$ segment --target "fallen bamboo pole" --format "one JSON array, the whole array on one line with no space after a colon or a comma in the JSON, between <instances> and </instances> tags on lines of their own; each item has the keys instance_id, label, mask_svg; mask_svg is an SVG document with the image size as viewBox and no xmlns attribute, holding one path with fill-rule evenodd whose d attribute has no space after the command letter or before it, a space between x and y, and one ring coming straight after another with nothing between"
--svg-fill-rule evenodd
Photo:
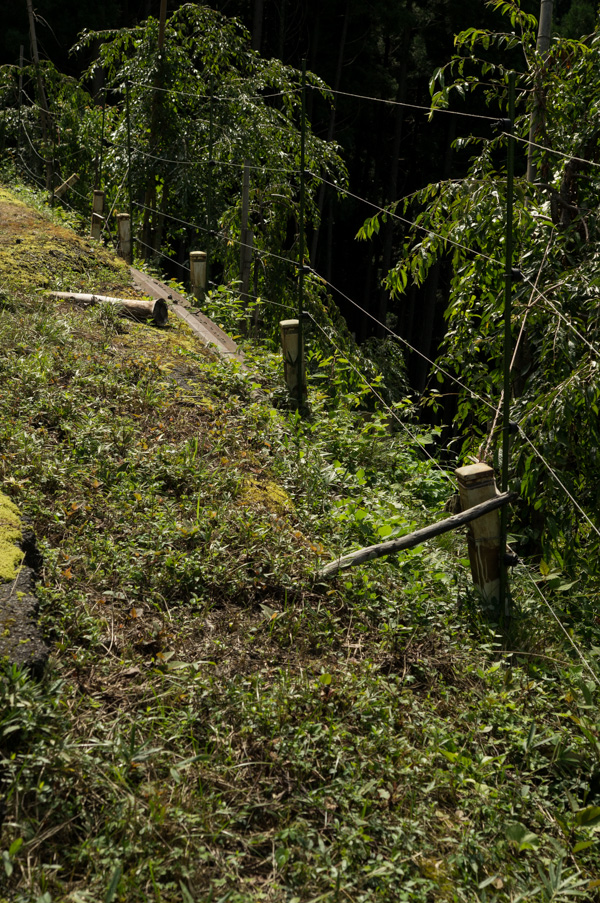
<instances>
[{"instance_id":1,"label":"fallen bamboo pole","mask_svg":"<svg viewBox=\"0 0 600 903\"><path fill-rule=\"evenodd\" d=\"M113 304L118 308L121 315L140 320L153 320L157 326L164 326L168 319L168 306L164 299L156 299L148 300L124 298L91 294L66 292L49 292L50 296L65 300L71 300L86 304L105 303Z\"/></svg>"},{"instance_id":2,"label":"fallen bamboo pole","mask_svg":"<svg viewBox=\"0 0 600 903\"><path fill-rule=\"evenodd\" d=\"M509 503L517 498L517 493L509 491L498 495L494 498L477 505L467 510L431 525L393 540L363 548L343 556L328 564L317 573L317 578L330 578L340 571L393 553L414 547L430 539L459 527Z\"/></svg>"}]
</instances>

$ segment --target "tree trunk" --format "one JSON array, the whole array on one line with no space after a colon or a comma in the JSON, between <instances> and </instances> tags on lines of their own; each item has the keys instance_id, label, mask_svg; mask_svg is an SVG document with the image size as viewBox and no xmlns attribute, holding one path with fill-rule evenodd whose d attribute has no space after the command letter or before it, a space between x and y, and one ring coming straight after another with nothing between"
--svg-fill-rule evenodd
<instances>
[{"instance_id":1,"label":"tree trunk","mask_svg":"<svg viewBox=\"0 0 600 903\"><path fill-rule=\"evenodd\" d=\"M254 2L252 36L252 49L260 53L262 42L262 33L264 13L264 0L254 0Z\"/></svg>"},{"instance_id":2,"label":"tree trunk","mask_svg":"<svg viewBox=\"0 0 600 903\"><path fill-rule=\"evenodd\" d=\"M542 94L542 73L538 70L534 79L533 105L530 118L529 142L536 142L545 123L544 110L545 99ZM536 50L541 56L544 62L550 47L553 4L553 0L540 0L540 14ZM528 150L527 175L527 181L531 182L535 181L537 169L534 159L536 149L530 144Z\"/></svg>"},{"instance_id":3,"label":"tree trunk","mask_svg":"<svg viewBox=\"0 0 600 903\"><path fill-rule=\"evenodd\" d=\"M339 91L347 36L350 13L350 6L351 0L347 0L344 14L343 23L340 39L335 78L333 87L335 92ZM323 211L326 187L323 183L320 187L317 205L319 212L313 235L310 257L311 265L315 266L320 228L320 223ZM327 141L332 142L334 133L336 114L334 97L334 102L331 108L327 134Z\"/></svg>"},{"instance_id":4,"label":"tree trunk","mask_svg":"<svg viewBox=\"0 0 600 903\"><path fill-rule=\"evenodd\" d=\"M42 135L46 153L48 152L49 136L51 125L51 119L41 72L35 25L35 17L32 4L32 0L26 0L29 23L30 37L32 54L36 75L39 105L41 109L40 119L42 130ZM52 181L52 170L53 166L52 161L46 160L46 187L49 191L53 188Z\"/></svg>"}]
</instances>

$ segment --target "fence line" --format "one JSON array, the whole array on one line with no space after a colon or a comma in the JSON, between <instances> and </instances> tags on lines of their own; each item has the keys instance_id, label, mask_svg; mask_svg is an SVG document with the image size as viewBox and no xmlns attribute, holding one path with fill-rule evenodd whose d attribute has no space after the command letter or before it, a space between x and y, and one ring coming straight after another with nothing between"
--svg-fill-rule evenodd
<instances>
[{"instance_id":1,"label":"fence line","mask_svg":"<svg viewBox=\"0 0 600 903\"><path fill-rule=\"evenodd\" d=\"M473 249L437 232L433 229L422 225L387 209L373 203L361 197L334 184L323 177L310 173L316 178L336 189L338 191L377 209L378 211L411 227L441 239L443 242L468 252L474 256L487 261L499 267L505 268L505 263L497 259L491 257L480 251ZM400 199L394 202L395 205L405 199Z\"/></svg>"},{"instance_id":2,"label":"fence line","mask_svg":"<svg viewBox=\"0 0 600 903\"><path fill-rule=\"evenodd\" d=\"M515 135L511 135L514 139L530 147L534 147L552 154L571 160L577 161L596 168L600 168L600 163L576 156L575 155L560 151L554 149L522 137ZM504 132L502 134L508 137L510 133Z\"/></svg>"},{"instance_id":3,"label":"fence line","mask_svg":"<svg viewBox=\"0 0 600 903\"><path fill-rule=\"evenodd\" d=\"M160 87L141 82L130 80L130 85L142 88L152 92L156 91L164 93L173 94L181 96L190 97L196 100L202 100L206 101L215 100L220 101L236 99L240 95L214 94L201 94L179 90L179 89ZM300 93L302 89L300 87L289 90L276 92L267 95L259 94L249 95L245 93L244 97L249 100L266 100L278 97L287 96L291 93ZM328 89L324 89L326 93L332 93ZM320 91L317 86L310 85ZM243 84L242 80L239 84Z\"/></svg>"},{"instance_id":4,"label":"fence line","mask_svg":"<svg viewBox=\"0 0 600 903\"><path fill-rule=\"evenodd\" d=\"M297 268L299 264L297 260L281 256L267 250L257 248L231 236L216 232L207 228L171 215L135 201L134 205L142 209L149 211L178 223L213 236L225 238L227 241L242 247L250 248L262 257L276 259L291 265Z\"/></svg>"},{"instance_id":5,"label":"fence line","mask_svg":"<svg viewBox=\"0 0 600 903\"><path fill-rule=\"evenodd\" d=\"M595 533L600 537L600 529L595 525L587 514L567 488L547 461L544 456L525 433L519 424L517 424L518 432L531 448L534 453L542 462L547 470L555 481L561 488L573 504Z\"/></svg>"},{"instance_id":6,"label":"fence line","mask_svg":"<svg viewBox=\"0 0 600 903\"><path fill-rule=\"evenodd\" d=\"M490 122L497 123L501 117L497 115L494 117L480 114L463 112L429 106L412 104L405 102L395 101L390 99L380 98L370 96L347 92L335 89L329 89L331 94L352 98L382 103L389 106L416 110L426 112L431 115L437 113L446 114L483 120ZM316 86L307 86L314 89Z\"/></svg>"},{"instance_id":7,"label":"fence line","mask_svg":"<svg viewBox=\"0 0 600 903\"><path fill-rule=\"evenodd\" d=\"M359 310L375 323L384 329L389 335L403 344L410 350L415 353L428 363L438 372L442 374L454 383L469 393L471 397L481 402L493 411L495 411L495 406L471 389L459 379L451 374L393 330L363 307L330 282L313 270L314 274L338 294Z\"/></svg>"}]
</instances>

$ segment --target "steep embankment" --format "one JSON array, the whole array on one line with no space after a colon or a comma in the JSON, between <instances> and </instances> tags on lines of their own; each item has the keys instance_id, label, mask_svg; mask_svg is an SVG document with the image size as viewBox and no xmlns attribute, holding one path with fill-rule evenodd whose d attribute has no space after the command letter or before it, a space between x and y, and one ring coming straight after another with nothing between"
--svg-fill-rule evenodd
<instances>
[{"instance_id":1,"label":"steep embankment","mask_svg":"<svg viewBox=\"0 0 600 903\"><path fill-rule=\"evenodd\" d=\"M164 901L378 901L490 901L596 899L599 743L593 682L524 577L513 581L518 616L508 639L481 620L468 584L463 537L448 536L392 559L374 562L320 587L311 578L320 563L351 548L405 532L440 516L449 483L403 431L391 431L386 416L356 414L357 391L333 391L337 360L318 356L310 385L312 415L304 421L269 402L280 390L280 361L259 349L249 350L244 372L209 355L174 317L166 331L122 320L108 307L83 308L47 299L43 289L130 293L129 274L120 261L4 192L0 198L0 380L0 486L32 524L43 558L39 581L40 625L53 650L42 682L4 664L0 669L0 868L0 901Z\"/></svg>"}]
</instances>

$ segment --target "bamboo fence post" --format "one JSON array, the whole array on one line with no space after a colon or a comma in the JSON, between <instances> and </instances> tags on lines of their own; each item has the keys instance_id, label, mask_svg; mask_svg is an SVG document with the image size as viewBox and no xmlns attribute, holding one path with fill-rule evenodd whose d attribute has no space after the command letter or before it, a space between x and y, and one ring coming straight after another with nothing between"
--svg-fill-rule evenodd
<instances>
[{"instance_id":1,"label":"bamboo fence post","mask_svg":"<svg viewBox=\"0 0 600 903\"><path fill-rule=\"evenodd\" d=\"M100 241L104 220L103 214L104 208L104 203L105 195L104 191L98 190L94 190L93 195L93 201L91 225L91 237Z\"/></svg>"},{"instance_id":2,"label":"bamboo fence post","mask_svg":"<svg viewBox=\"0 0 600 903\"><path fill-rule=\"evenodd\" d=\"M118 237L118 255L124 259L130 264L132 263L132 250L131 227L131 219L129 213L117 213Z\"/></svg>"},{"instance_id":3,"label":"bamboo fence post","mask_svg":"<svg viewBox=\"0 0 600 903\"><path fill-rule=\"evenodd\" d=\"M192 292L198 301L202 302L205 298L206 292L207 254L205 251L192 251L190 254L190 277Z\"/></svg>"},{"instance_id":4,"label":"bamboo fence post","mask_svg":"<svg viewBox=\"0 0 600 903\"><path fill-rule=\"evenodd\" d=\"M500 560L501 538L500 519L497 509L469 523L468 531L468 551L473 582L488 608L497 606L500 596ZM498 496L493 468L483 463L478 463L458 468L455 472L458 481L461 509L465 511L475 506Z\"/></svg>"},{"instance_id":5,"label":"bamboo fence post","mask_svg":"<svg viewBox=\"0 0 600 903\"><path fill-rule=\"evenodd\" d=\"M289 391L292 396L298 398L301 405L306 395L306 386L305 369L303 364L304 350L300 324L298 319L280 320L281 339L284 365L284 378ZM303 385L299 387L298 376L301 372L303 379Z\"/></svg>"}]
</instances>

